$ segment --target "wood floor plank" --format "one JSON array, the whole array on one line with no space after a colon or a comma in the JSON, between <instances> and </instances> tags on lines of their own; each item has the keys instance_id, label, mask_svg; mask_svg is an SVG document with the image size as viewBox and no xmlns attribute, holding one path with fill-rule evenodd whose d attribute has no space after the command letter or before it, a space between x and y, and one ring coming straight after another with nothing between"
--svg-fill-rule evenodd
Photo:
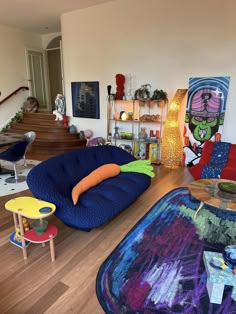
<instances>
[{"instance_id":1,"label":"wood floor plank","mask_svg":"<svg viewBox=\"0 0 236 314\"><path fill-rule=\"evenodd\" d=\"M12 308L11 309L10 311L6 312L6 314L23 313L24 310L24 314L30 314L34 313L41 314L45 313L48 308L50 308L51 305L55 303L58 298L66 292L69 288L68 286L60 282L58 282L48 290L49 291L44 290L44 294L33 305L26 310L25 309L25 305L22 309L22 304L19 304ZM27 299L26 301L26 306L27 304Z\"/></svg>"},{"instance_id":2,"label":"wood floor plank","mask_svg":"<svg viewBox=\"0 0 236 314\"><path fill-rule=\"evenodd\" d=\"M59 232L55 240L56 261L51 263L49 246L43 247L38 244L31 244L28 249L28 259L23 261L23 255L20 249L10 244L8 239L10 232L14 230L12 215L4 209L4 204L10 199L17 196L33 196L29 190L13 195L0 197L0 251L1 255L0 264L0 313L46 313L50 314L57 313L101 314L103 311L97 299L95 290L96 276L100 265L135 224L162 196L176 187L185 186L192 180L187 168L169 169L162 166L155 166L155 176L148 190L143 194L121 214L102 226L87 233L67 227L54 216L50 217L50 222L57 225Z\"/></svg>"}]
</instances>

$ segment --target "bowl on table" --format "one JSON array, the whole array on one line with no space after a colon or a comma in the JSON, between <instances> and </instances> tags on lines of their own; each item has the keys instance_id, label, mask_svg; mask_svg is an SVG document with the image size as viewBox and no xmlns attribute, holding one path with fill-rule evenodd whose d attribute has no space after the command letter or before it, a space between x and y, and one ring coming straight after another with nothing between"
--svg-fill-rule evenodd
<instances>
[{"instance_id":1,"label":"bowl on table","mask_svg":"<svg viewBox=\"0 0 236 314\"><path fill-rule=\"evenodd\" d=\"M35 230L38 235L40 235L44 234L46 230L48 225L48 221L46 220L38 220L34 222L31 225L34 230Z\"/></svg>"}]
</instances>

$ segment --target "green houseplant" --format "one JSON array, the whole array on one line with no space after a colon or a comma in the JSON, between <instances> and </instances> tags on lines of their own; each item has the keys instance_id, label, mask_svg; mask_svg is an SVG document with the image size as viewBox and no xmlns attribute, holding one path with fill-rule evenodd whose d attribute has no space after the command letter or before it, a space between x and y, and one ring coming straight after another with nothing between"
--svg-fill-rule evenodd
<instances>
[{"instance_id":1,"label":"green houseplant","mask_svg":"<svg viewBox=\"0 0 236 314\"><path fill-rule=\"evenodd\" d=\"M153 93L152 98L151 96L151 100L162 101L164 101L166 104L168 101L168 97L166 92L161 89L159 90L160 89L156 89Z\"/></svg>"},{"instance_id":2,"label":"green houseplant","mask_svg":"<svg viewBox=\"0 0 236 314\"><path fill-rule=\"evenodd\" d=\"M150 84L143 84L145 85L141 85L141 87L135 91L134 95L134 99L137 100L149 99L150 98L150 94L151 86Z\"/></svg>"}]
</instances>

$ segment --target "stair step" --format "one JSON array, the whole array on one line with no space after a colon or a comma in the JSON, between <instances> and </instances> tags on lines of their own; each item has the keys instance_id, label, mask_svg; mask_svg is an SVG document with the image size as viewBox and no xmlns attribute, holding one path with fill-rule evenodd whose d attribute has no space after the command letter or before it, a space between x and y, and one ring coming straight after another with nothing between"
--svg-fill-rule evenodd
<instances>
[{"instance_id":1,"label":"stair step","mask_svg":"<svg viewBox=\"0 0 236 314\"><path fill-rule=\"evenodd\" d=\"M16 123L12 123L11 128L7 130L7 132L23 134L27 132L32 131L36 132L36 138L27 154L28 159L30 155L33 156L42 155L45 153L52 156L68 151L80 148L86 146L86 140L79 140L79 134L69 134L69 127L63 127L63 121L55 121L55 115L48 113L24 113L22 121Z\"/></svg>"},{"instance_id":2,"label":"stair step","mask_svg":"<svg viewBox=\"0 0 236 314\"><path fill-rule=\"evenodd\" d=\"M23 117L25 118L36 119L53 120L55 121L56 115L55 115L51 113L23 113Z\"/></svg>"},{"instance_id":3,"label":"stair step","mask_svg":"<svg viewBox=\"0 0 236 314\"><path fill-rule=\"evenodd\" d=\"M65 127L63 125L63 121L48 120L42 119L44 118L40 119L35 119L22 117L24 118L21 121L21 123L26 124L36 124L42 126L54 126L63 127L61 128Z\"/></svg>"},{"instance_id":4,"label":"stair step","mask_svg":"<svg viewBox=\"0 0 236 314\"><path fill-rule=\"evenodd\" d=\"M66 128L59 126L45 126L33 124L15 123L14 122L11 126L11 129L14 129L13 133L24 133L29 131L42 132L50 132L54 133L61 134L61 133L66 134L69 132L68 128Z\"/></svg>"}]
</instances>

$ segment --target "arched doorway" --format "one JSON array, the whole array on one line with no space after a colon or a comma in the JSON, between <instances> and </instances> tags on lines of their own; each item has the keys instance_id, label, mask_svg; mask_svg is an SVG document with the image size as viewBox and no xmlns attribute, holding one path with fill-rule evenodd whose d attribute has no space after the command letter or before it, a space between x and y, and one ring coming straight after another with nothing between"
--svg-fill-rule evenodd
<instances>
[{"instance_id":1,"label":"arched doorway","mask_svg":"<svg viewBox=\"0 0 236 314\"><path fill-rule=\"evenodd\" d=\"M55 102L54 102L57 94L64 94L64 87L62 71L63 66L62 65L61 41L61 36L56 37L50 41L46 48L48 68L49 83L50 93L50 101L52 110L56 109L55 108Z\"/></svg>"}]
</instances>

